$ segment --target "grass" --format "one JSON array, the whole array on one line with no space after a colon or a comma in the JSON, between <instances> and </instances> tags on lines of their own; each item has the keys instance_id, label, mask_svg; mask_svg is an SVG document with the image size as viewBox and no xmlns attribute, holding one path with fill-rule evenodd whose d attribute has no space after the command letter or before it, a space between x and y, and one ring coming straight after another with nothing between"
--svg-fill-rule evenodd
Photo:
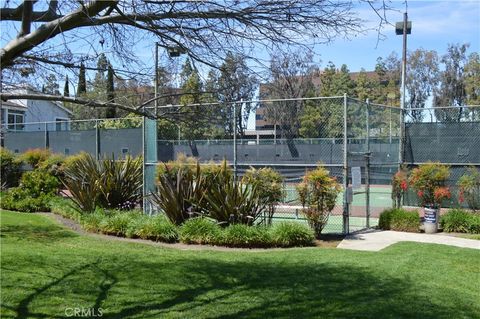
<instances>
[{"instance_id":1,"label":"grass","mask_svg":"<svg viewBox=\"0 0 480 319\"><path fill-rule=\"evenodd\" d=\"M479 267L480 251L428 244L400 243L376 253L324 248L306 248L257 252L185 251L135 243L113 241L76 234L63 228L47 217L36 214L1 212L1 318L66 318L65 309L71 307L103 309L103 318L269 318L290 318L300 316L306 318L480 318Z\"/></svg>"}]
</instances>

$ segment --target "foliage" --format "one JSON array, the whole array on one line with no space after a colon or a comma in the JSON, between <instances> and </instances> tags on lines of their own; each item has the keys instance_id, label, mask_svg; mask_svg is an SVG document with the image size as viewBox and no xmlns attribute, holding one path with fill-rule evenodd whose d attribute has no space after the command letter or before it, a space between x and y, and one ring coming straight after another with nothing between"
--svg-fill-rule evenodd
<instances>
[{"instance_id":1,"label":"foliage","mask_svg":"<svg viewBox=\"0 0 480 319\"><path fill-rule=\"evenodd\" d=\"M390 230L412 232L419 232L420 220L418 211L407 211L400 208L394 208L392 209L385 210L380 214L379 221L379 228L385 230Z\"/></svg>"},{"instance_id":2,"label":"foliage","mask_svg":"<svg viewBox=\"0 0 480 319\"><path fill-rule=\"evenodd\" d=\"M254 247L259 248L263 248L274 247L275 245L270 229L270 228L263 226L250 226L242 224L235 224L227 227L223 230L221 236L220 235L215 244L231 247L253 248Z\"/></svg>"},{"instance_id":3,"label":"foliage","mask_svg":"<svg viewBox=\"0 0 480 319\"><path fill-rule=\"evenodd\" d=\"M171 179L175 179L180 168L183 172L189 171L193 172L196 171L196 167L198 163L196 159L192 157L187 157L184 153L179 153L176 160L167 162L157 166L157 181L159 181L162 176L167 175L167 177Z\"/></svg>"},{"instance_id":4,"label":"foliage","mask_svg":"<svg viewBox=\"0 0 480 319\"><path fill-rule=\"evenodd\" d=\"M179 238L181 242L189 244L212 244L216 242L221 235L222 230L218 224L211 220L207 218L201 217L197 217L186 220L180 227L179 230Z\"/></svg>"},{"instance_id":5,"label":"foliage","mask_svg":"<svg viewBox=\"0 0 480 319\"><path fill-rule=\"evenodd\" d=\"M50 199L49 204L51 212L62 216L66 218L69 218L79 222L80 220L81 215L75 207L73 202L70 199L57 196L55 196Z\"/></svg>"},{"instance_id":6,"label":"foliage","mask_svg":"<svg viewBox=\"0 0 480 319\"><path fill-rule=\"evenodd\" d=\"M37 170L24 173L21 178L19 187L11 188L4 194L3 194L0 202L1 208L12 210L26 212L45 212L50 211L49 202L58 189L59 183L57 179L46 172L41 170Z\"/></svg>"},{"instance_id":7,"label":"foliage","mask_svg":"<svg viewBox=\"0 0 480 319\"><path fill-rule=\"evenodd\" d=\"M272 233L271 235L273 239L277 246L283 247L304 246L312 246L315 238L313 231L304 225L296 222L281 222L273 226Z\"/></svg>"},{"instance_id":8,"label":"foliage","mask_svg":"<svg viewBox=\"0 0 480 319\"><path fill-rule=\"evenodd\" d=\"M104 214L104 218L100 221L99 226L100 231L105 234L119 236L125 236L129 227L134 221L140 217L142 213L137 211L130 211L126 212L118 211L109 211Z\"/></svg>"},{"instance_id":9,"label":"foliage","mask_svg":"<svg viewBox=\"0 0 480 319\"><path fill-rule=\"evenodd\" d=\"M206 189L205 196L205 209L208 213L210 217L223 224L234 224L238 223L251 225L255 223L265 209L268 203L268 199L262 196L257 185L245 184L235 180L233 176L228 171L226 162L223 162L223 168L216 178L216 181Z\"/></svg>"},{"instance_id":10,"label":"foliage","mask_svg":"<svg viewBox=\"0 0 480 319\"><path fill-rule=\"evenodd\" d=\"M275 211L275 205L282 201L285 195L283 188L283 179L281 175L276 171L270 168L266 168L266 167L258 169L252 167L245 172L242 181L246 184L248 184L256 186L260 197L265 198L268 209L268 213L266 223L270 225Z\"/></svg>"},{"instance_id":11,"label":"foliage","mask_svg":"<svg viewBox=\"0 0 480 319\"><path fill-rule=\"evenodd\" d=\"M44 162L50 157L51 153L48 149L42 149L39 148L35 149L30 149L26 151L20 155L21 160L28 164L34 169L39 168L40 165Z\"/></svg>"},{"instance_id":12,"label":"foliage","mask_svg":"<svg viewBox=\"0 0 480 319\"><path fill-rule=\"evenodd\" d=\"M303 182L297 185L296 190L299 195L299 199L303 207L303 212L309 224L315 232L316 236L320 235L328 220L329 216L335 205L337 197L341 190L340 185L335 178L329 176L329 171L322 167L319 167L314 170L307 172L303 179Z\"/></svg>"},{"instance_id":13,"label":"foliage","mask_svg":"<svg viewBox=\"0 0 480 319\"><path fill-rule=\"evenodd\" d=\"M480 215L471 213L464 210L458 209L452 209L445 214L441 216L440 223L442 227L443 231L447 232L470 233L476 234L480 234Z\"/></svg>"},{"instance_id":14,"label":"foliage","mask_svg":"<svg viewBox=\"0 0 480 319\"><path fill-rule=\"evenodd\" d=\"M445 185L446 182L450 175L449 166L438 164L440 163L428 162L429 163L422 164L418 167L412 170L409 180L410 184L417 194L421 201L423 206L431 205L435 206L439 206L444 199L450 198L450 194L449 190Z\"/></svg>"},{"instance_id":15,"label":"foliage","mask_svg":"<svg viewBox=\"0 0 480 319\"><path fill-rule=\"evenodd\" d=\"M21 178L19 187L25 191L28 196L33 197L38 197L43 194L46 195L52 195L56 193L60 185L58 179L51 175L47 172L42 170L36 170L30 171L24 173Z\"/></svg>"},{"instance_id":16,"label":"foliage","mask_svg":"<svg viewBox=\"0 0 480 319\"><path fill-rule=\"evenodd\" d=\"M165 170L163 174L159 175L159 179L157 187L157 192L152 193L152 200L166 215L173 224L179 225L189 218L192 212L201 213L203 209L204 187L203 179L200 173L200 165L197 163L195 174L190 168L179 167L175 175L171 172L169 167L165 164Z\"/></svg>"},{"instance_id":17,"label":"foliage","mask_svg":"<svg viewBox=\"0 0 480 319\"><path fill-rule=\"evenodd\" d=\"M66 158L64 155L60 154L51 154L48 158L38 164L38 169L43 170L47 172L51 175L56 177L59 178L63 176L63 166Z\"/></svg>"},{"instance_id":18,"label":"foliage","mask_svg":"<svg viewBox=\"0 0 480 319\"><path fill-rule=\"evenodd\" d=\"M9 189L6 193L2 194L0 202L0 208L11 210L23 212L46 212L50 211L49 202L52 196L49 194L40 194L39 196L33 197L25 190L19 187Z\"/></svg>"},{"instance_id":19,"label":"foliage","mask_svg":"<svg viewBox=\"0 0 480 319\"><path fill-rule=\"evenodd\" d=\"M459 199L460 203L466 202L468 205L468 207L474 210L480 210L480 170L472 166L468 168L466 173L459 178L457 185L459 188Z\"/></svg>"},{"instance_id":20,"label":"foliage","mask_svg":"<svg viewBox=\"0 0 480 319\"><path fill-rule=\"evenodd\" d=\"M402 205L402 199L406 192L408 188L408 175L406 169L402 169L397 172L396 172L392 178L392 193L393 207L396 208L400 208Z\"/></svg>"},{"instance_id":21,"label":"foliage","mask_svg":"<svg viewBox=\"0 0 480 319\"><path fill-rule=\"evenodd\" d=\"M98 161L88 154L83 154L71 162L65 167L64 174L62 181L71 194L71 198L81 211L88 212L94 211L97 205L104 208L123 209L129 209L135 206L141 198L142 178L142 161L140 157L135 159L128 156L122 161L117 161L108 158Z\"/></svg>"},{"instance_id":22,"label":"foliage","mask_svg":"<svg viewBox=\"0 0 480 319\"><path fill-rule=\"evenodd\" d=\"M21 176L21 172L22 160L16 156L10 151L0 146L0 172L2 187L10 187L17 186L19 182Z\"/></svg>"},{"instance_id":23,"label":"foliage","mask_svg":"<svg viewBox=\"0 0 480 319\"><path fill-rule=\"evenodd\" d=\"M176 242L178 239L178 231L176 226L168 220L165 216L160 214L160 215L151 216L141 215L136 217L128 226L125 235L129 237L145 239L170 243Z\"/></svg>"}]
</instances>

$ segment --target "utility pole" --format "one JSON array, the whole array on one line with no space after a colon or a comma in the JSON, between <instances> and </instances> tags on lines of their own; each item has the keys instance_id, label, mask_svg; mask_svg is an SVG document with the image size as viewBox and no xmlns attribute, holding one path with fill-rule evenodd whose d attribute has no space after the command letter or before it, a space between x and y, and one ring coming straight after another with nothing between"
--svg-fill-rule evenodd
<instances>
[{"instance_id":1,"label":"utility pole","mask_svg":"<svg viewBox=\"0 0 480 319\"><path fill-rule=\"evenodd\" d=\"M401 87L400 91L401 97L400 112L399 143L399 155L398 153L399 168L403 163L403 158L404 130L404 115L405 109L406 87L406 74L407 52L407 34L411 34L412 23L408 19L408 15L405 11L403 18L403 22L396 22L396 35L403 35L402 64Z\"/></svg>"}]
</instances>

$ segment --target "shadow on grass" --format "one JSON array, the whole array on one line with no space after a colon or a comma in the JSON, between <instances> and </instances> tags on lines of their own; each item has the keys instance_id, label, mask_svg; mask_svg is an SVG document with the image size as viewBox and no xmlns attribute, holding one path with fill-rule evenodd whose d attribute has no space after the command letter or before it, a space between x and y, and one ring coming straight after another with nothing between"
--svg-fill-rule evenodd
<instances>
[{"instance_id":1,"label":"shadow on grass","mask_svg":"<svg viewBox=\"0 0 480 319\"><path fill-rule=\"evenodd\" d=\"M2 225L1 230L0 237L5 238L13 238L22 239L26 240L33 241L49 242L66 238L78 237L79 235L73 232L59 226L55 225L20 224L16 225L8 224L10 225Z\"/></svg>"},{"instance_id":2,"label":"shadow on grass","mask_svg":"<svg viewBox=\"0 0 480 319\"><path fill-rule=\"evenodd\" d=\"M199 255L190 255L190 258L178 258L174 260L154 262L138 261L133 258L102 260L65 270L63 275L38 288L15 305L6 307L15 312L18 318L65 318L64 314L57 311L36 309L32 302L39 298L44 304L69 287L74 291L71 296L65 295L66 304L88 299L89 303L83 306L104 310L103 318L157 318L173 316L182 317L236 318L240 317L255 318L417 318L473 318L479 316L474 306L469 307L461 304L453 291L449 293L448 302L432 299L413 282L407 279L383 276L369 269L342 264L297 262L290 260L259 258L249 261L207 259Z\"/></svg>"}]
</instances>

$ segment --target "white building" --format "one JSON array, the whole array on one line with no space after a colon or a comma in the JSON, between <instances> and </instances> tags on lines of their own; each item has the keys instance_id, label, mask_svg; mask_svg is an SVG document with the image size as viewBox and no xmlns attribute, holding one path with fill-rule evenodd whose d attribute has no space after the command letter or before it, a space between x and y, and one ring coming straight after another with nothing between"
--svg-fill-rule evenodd
<instances>
[{"instance_id":1,"label":"white building","mask_svg":"<svg viewBox=\"0 0 480 319\"><path fill-rule=\"evenodd\" d=\"M11 131L44 131L47 125L48 131L57 130L69 130L69 124L68 122L71 118L72 112L64 107L59 102L36 100L10 100L6 101L0 101L1 107L1 120L2 128ZM21 93L39 93L30 89L18 89L10 92ZM41 122L51 122L47 124Z\"/></svg>"}]
</instances>

